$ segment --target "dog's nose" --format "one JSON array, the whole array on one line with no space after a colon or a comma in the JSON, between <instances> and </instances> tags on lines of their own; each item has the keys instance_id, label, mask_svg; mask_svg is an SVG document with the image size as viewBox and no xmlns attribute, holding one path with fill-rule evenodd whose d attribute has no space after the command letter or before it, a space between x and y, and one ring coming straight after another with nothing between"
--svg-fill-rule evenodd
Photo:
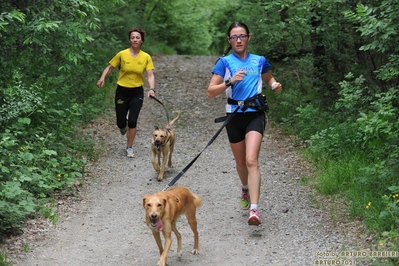
<instances>
[{"instance_id":1,"label":"dog's nose","mask_svg":"<svg viewBox=\"0 0 399 266\"><path fill-rule=\"evenodd\" d=\"M157 218L157 214L156 213L152 213L151 216L152 219L156 219Z\"/></svg>"}]
</instances>

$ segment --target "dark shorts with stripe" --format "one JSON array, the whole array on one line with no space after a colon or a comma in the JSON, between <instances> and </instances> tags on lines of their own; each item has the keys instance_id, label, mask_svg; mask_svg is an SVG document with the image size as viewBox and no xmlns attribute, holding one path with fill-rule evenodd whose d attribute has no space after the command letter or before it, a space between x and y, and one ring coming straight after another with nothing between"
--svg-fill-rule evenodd
<instances>
[{"instance_id":1,"label":"dark shorts with stripe","mask_svg":"<svg viewBox=\"0 0 399 266\"><path fill-rule=\"evenodd\" d=\"M245 139L245 136L248 132L253 131L259 132L263 136L266 124L265 116L265 112L248 112L246 113L236 113L232 120L226 125L226 129L228 137L230 143L237 143Z\"/></svg>"}]
</instances>

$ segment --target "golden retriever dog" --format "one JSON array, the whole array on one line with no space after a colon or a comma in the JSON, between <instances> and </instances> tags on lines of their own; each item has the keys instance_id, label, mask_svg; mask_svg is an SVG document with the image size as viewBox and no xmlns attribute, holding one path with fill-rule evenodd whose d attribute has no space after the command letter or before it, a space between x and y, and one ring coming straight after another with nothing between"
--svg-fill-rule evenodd
<instances>
[{"instance_id":1,"label":"golden retriever dog","mask_svg":"<svg viewBox=\"0 0 399 266\"><path fill-rule=\"evenodd\" d=\"M167 126L162 128L156 127L152 134L152 142L151 149L152 151L151 162L155 171L159 174L157 180L162 182L164 174L167 160L168 160L168 167L172 167L172 154L174 150L175 142L175 133L172 127L175 122L179 119L181 115L181 111L179 111L177 117L172 120ZM162 165L161 162L161 154L162 156Z\"/></svg>"},{"instance_id":2,"label":"golden retriever dog","mask_svg":"<svg viewBox=\"0 0 399 266\"><path fill-rule=\"evenodd\" d=\"M173 187L171 189L153 194L147 194L143 199L143 207L146 209L145 218L147 226L151 229L157 245L159 249L160 258L156 266L163 266L167 265L167 258L172 242L171 232L173 231L177 239L177 247L178 258L180 259L182 255L182 241L181 236L176 227L176 222L181 214L185 214L188 222L194 234L194 246L191 254L199 254L199 238L197 228L196 211L197 207L201 206L202 202L201 198L186 188L182 187ZM165 239L164 249L161 242L160 232L162 232Z\"/></svg>"}]
</instances>

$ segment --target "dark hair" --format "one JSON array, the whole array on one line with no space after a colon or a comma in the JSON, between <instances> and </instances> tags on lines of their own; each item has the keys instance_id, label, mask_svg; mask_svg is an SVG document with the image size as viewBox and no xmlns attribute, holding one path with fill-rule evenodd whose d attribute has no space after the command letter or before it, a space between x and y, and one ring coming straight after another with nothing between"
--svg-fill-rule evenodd
<instances>
[{"instance_id":1,"label":"dark hair","mask_svg":"<svg viewBox=\"0 0 399 266\"><path fill-rule=\"evenodd\" d=\"M145 38L145 31L140 28L136 28L138 27L134 28L133 28L129 30L129 34L128 37L130 41L130 39L131 33L134 32L138 32L141 36L142 41L144 42Z\"/></svg>"},{"instance_id":2,"label":"dark hair","mask_svg":"<svg viewBox=\"0 0 399 266\"><path fill-rule=\"evenodd\" d=\"M227 36L230 36L230 33L233 28L241 27L245 29L247 34L251 33L249 31L249 30L248 26L244 23L240 22L233 22L229 27L227 32ZM221 56L226 56L232 48L231 44L229 44L229 45L223 53L223 55Z\"/></svg>"}]
</instances>

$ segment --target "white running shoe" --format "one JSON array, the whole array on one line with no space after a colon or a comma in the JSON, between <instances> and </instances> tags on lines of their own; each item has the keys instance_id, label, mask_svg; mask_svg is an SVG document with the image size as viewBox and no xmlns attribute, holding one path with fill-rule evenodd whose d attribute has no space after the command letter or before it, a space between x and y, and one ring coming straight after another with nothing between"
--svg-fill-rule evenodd
<instances>
[{"instance_id":1,"label":"white running shoe","mask_svg":"<svg viewBox=\"0 0 399 266\"><path fill-rule=\"evenodd\" d=\"M131 147L127 147L126 149L127 155L127 157L132 158L134 157L133 149Z\"/></svg>"}]
</instances>

